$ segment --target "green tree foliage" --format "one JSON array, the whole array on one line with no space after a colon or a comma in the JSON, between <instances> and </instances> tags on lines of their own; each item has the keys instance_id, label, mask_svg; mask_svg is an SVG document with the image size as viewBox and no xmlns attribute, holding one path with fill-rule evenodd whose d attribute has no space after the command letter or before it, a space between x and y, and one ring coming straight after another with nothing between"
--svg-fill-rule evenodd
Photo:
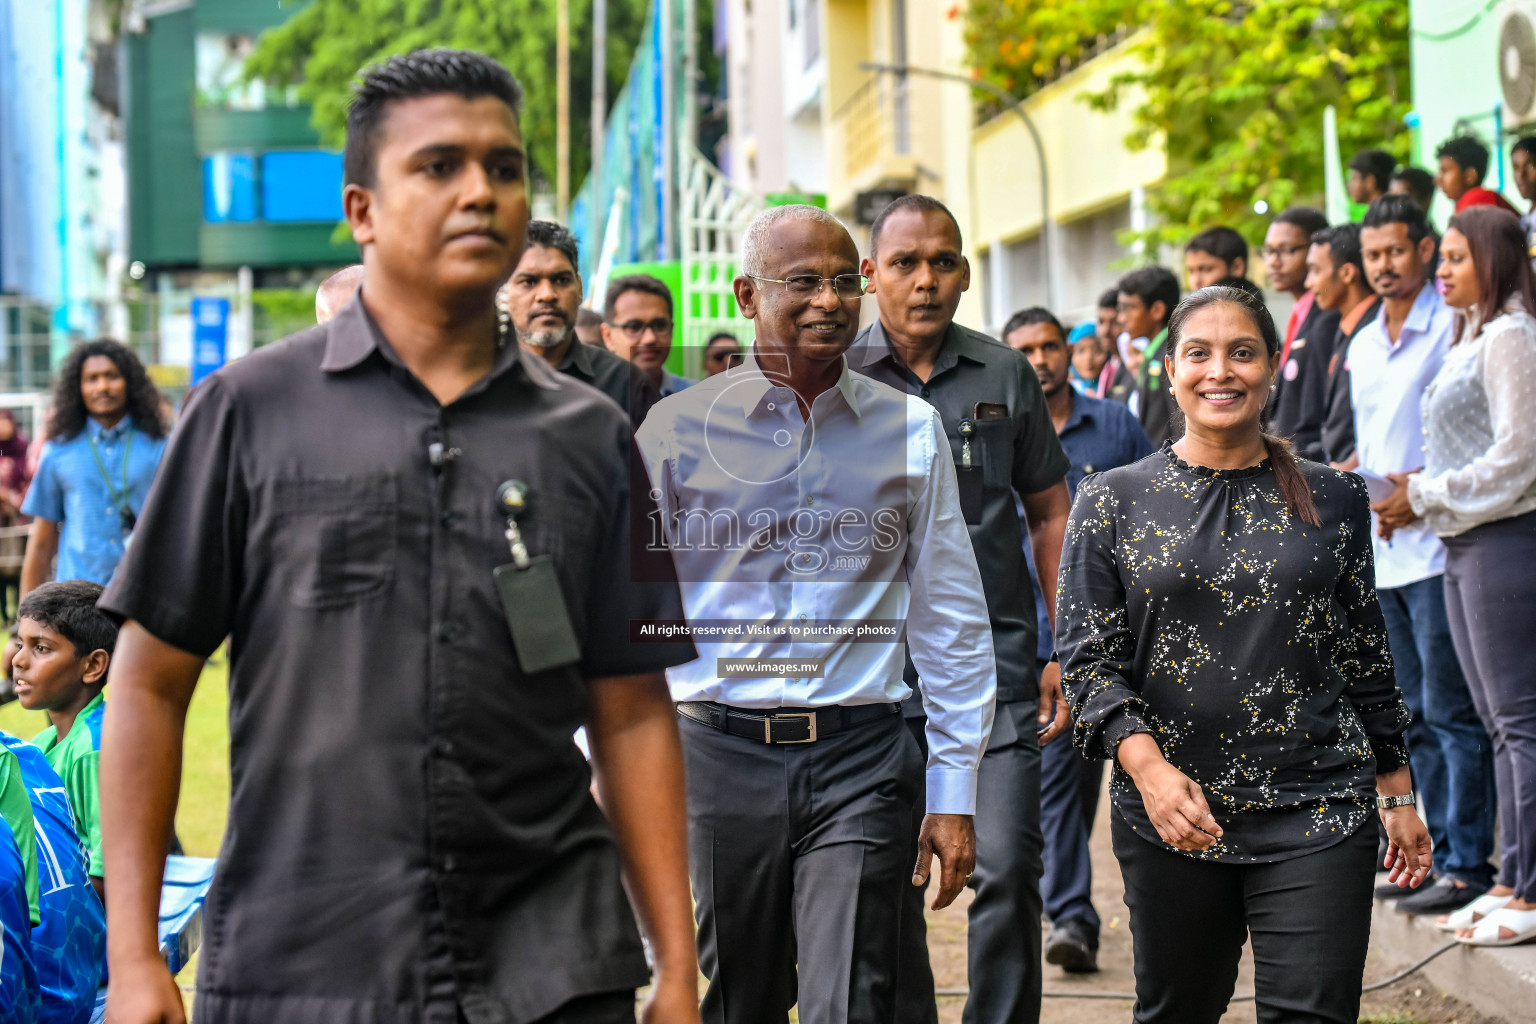
<instances>
[{"instance_id":1,"label":"green tree foliage","mask_svg":"<svg viewBox=\"0 0 1536 1024\"><path fill-rule=\"evenodd\" d=\"M1409 10L1399 0L1027 0L972 0L967 25L972 58L979 74L1012 88L1010 77L1030 86L1064 62L1075 63L1104 35L1121 26L1146 30L1132 43L1142 69L1119 77L1108 91L1089 102L1110 109L1132 94L1141 96L1131 147L1164 146L1169 175L1150 197L1161 222L1146 234L1150 242L1178 243L1210 224L1225 223L1258 242L1273 213L1296 202L1322 203L1324 173L1323 109L1335 105L1342 155L1376 146L1405 159L1410 142L1402 118L1409 110ZM1270 214L1255 214L1253 205L1263 199Z\"/></svg>"},{"instance_id":2,"label":"green tree foliage","mask_svg":"<svg viewBox=\"0 0 1536 1024\"><path fill-rule=\"evenodd\" d=\"M978 74L1020 97L1027 95L1064 68L1070 67L1087 56L1100 38L1114 35L1121 27L1136 23L1147 0L972 0L965 10L965 36L972 66Z\"/></svg>"},{"instance_id":3,"label":"green tree foliage","mask_svg":"<svg viewBox=\"0 0 1536 1024\"><path fill-rule=\"evenodd\" d=\"M313 107L313 122L327 144L339 147L344 138L346 108L358 69L388 56L423 47L446 46L479 50L503 62L518 78L526 92L521 126L535 170L542 180L551 184L556 178L556 6L554 0L314 0L282 25L263 34L247 65L247 74L281 85L298 84L300 98ZM570 0L572 169L573 188L586 174L589 162L592 46L591 2ZM608 0L607 87L610 104L624 84L648 9L648 0Z\"/></svg>"}]
</instances>

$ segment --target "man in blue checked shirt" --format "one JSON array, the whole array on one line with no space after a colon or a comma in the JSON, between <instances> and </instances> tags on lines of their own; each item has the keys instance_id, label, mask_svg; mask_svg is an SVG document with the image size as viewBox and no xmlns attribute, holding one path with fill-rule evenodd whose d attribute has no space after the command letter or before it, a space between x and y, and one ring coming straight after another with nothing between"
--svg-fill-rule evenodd
<instances>
[{"instance_id":1,"label":"man in blue checked shirt","mask_svg":"<svg viewBox=\"0 0 1536 1024\"><path fill-rule=\"evenodd\" d=\"M55 388L45 447L21 512L34 518L21 576L21 597L47 580L57 554L56 580L85 579L105 586L121 559L164 451L166 430L160 415L158 393L137 356L118 342L103 339L76 346L61 367Z\"/></svg>"}]
</instances>

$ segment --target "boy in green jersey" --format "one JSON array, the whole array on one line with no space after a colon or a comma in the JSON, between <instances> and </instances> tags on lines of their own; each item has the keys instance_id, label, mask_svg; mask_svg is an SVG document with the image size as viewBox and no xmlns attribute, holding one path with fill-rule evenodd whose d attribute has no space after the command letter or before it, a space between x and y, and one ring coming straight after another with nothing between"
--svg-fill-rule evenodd
<instances>
[{"instance_id":1,"label":"boy in green jersey","mask_svg":"<svg viewBox=\"0 0 1536 1024\"><path fill-rule=\"evenodd\" d=\"M62 778L80 837L88 849L90 881L104 897L98 786L98 767L104 709L103 687L117 634L117 624L94 606L103 588L85 580L46 583L29 593L19 608L12 671L18 702L29 710L45 710L51 724L32 739Z\"/></svg>"},{"instance_id":2,"label":"boy in green jersey","mask_svg":"<svg viewBox=\"0 0 1536 1024\"><path fill-rule=\"evenodd\" d=\"M13 836L24 868L27 902L32 926L37 926L40 922L36 835L30 800L16 753L0 746L0 816Z\"/></svg>"}]
</instances>

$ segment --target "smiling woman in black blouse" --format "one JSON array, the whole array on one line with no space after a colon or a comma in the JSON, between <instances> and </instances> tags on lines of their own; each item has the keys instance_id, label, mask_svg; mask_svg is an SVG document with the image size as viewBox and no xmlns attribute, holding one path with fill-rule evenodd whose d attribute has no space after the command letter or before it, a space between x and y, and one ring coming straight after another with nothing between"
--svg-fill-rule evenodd
<instances>
[{"instance_id":1,"label":"smiling woman in black blouse","mask_svg":"<svg viewBox=\"0 0 1536 1024\"><path fill-rule=\"evenodd\" d=\"M1166 375L1187 424L1183 437L1138 463L1086 478L1078 490L1061 564L1057 635L1077 746L1089 756L1114 759L1112 835L1131 913L1139 1022L1216 1023L1231 998L1242 944L1252 933L1259 1021L1355 1022L1369 933L1376 829L1365 827L1379 802L1391 845L1387 866L1397 884L1416 887L1428 875L1431 842L1414 808L1403 732L1409 716L1396 687L1374 584L1367 492L1357 477L1294 458L1287 443L1262 433L1260 418L1277 369L1279 344L1268 310L1241 290L1211 286L1187 297L1170 318Z\"/></svg>"}]
</instances>

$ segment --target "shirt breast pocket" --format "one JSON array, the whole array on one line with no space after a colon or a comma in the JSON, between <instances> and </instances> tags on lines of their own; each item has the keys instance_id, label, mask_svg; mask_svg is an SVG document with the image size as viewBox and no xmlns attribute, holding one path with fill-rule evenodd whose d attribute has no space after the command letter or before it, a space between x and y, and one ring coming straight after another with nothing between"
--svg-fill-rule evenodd
<instances>
[{"instance_id":1,"label":"shirt breast pocket","mask_svg":"<svg viewBox=\"0 0 1536 1024\"><path fill-rule=\"evenodd\" d=\"M319 609L341 608L385 592L394 581L398 538L398 486L394 475L379 474L336 478L297 478L278 481L274 491L274 510L278 528L278 541L283 547L284 583L295 606Z\"/></svg>"},{"instance_id":2,"label":"shirt breast pocket","mask_svg":"<svg viewBox=\"0 0 1536 1024\"><path fill-rule=\"evenodd\" d=\"M985 486L990 489L1007 489L1011 484L1013 457L1013 420L980 420L975 423L979 452L973 452L973 461L978 461L983 468Z\"/></svg>"}]
</instances>

